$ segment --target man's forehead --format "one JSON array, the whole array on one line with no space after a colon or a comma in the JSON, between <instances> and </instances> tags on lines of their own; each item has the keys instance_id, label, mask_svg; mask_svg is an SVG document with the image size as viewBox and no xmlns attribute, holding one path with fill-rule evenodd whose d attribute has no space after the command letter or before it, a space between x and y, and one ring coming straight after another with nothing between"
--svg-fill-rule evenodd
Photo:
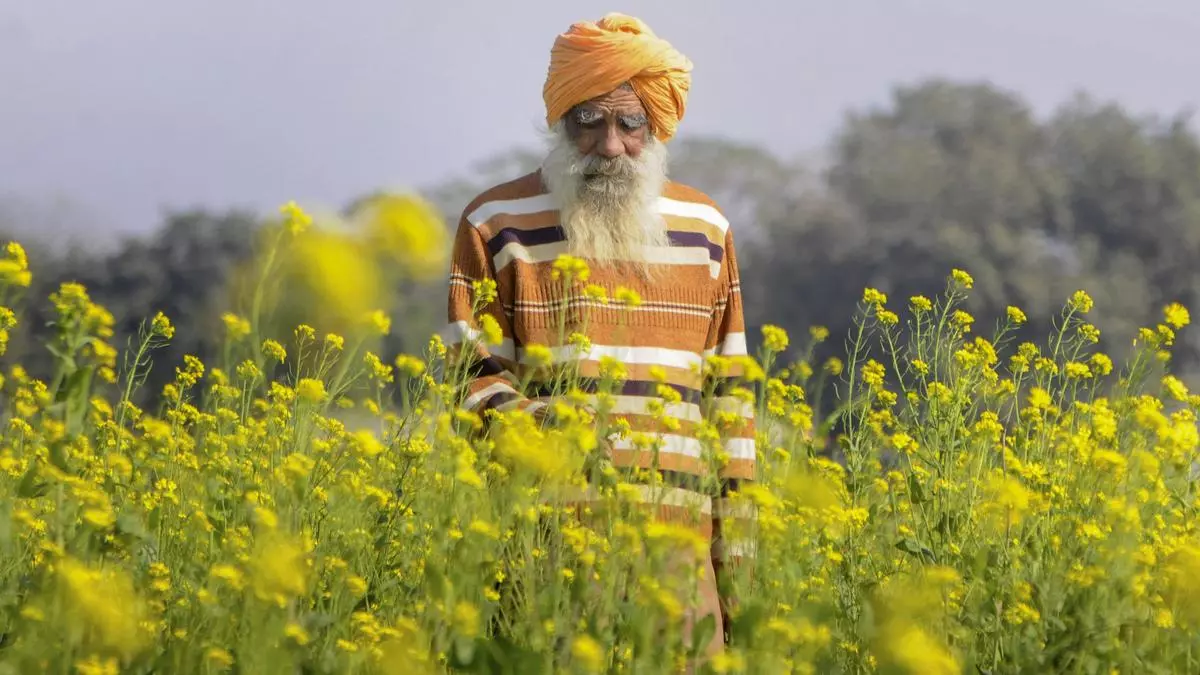
<instances>
[{"instance_id":1,"label":"man's forehead","mask_svg":"<svg viewBox=\"0 0 1200 675\"><path fill-rule=\"evenodd\" d=\"M640 100L630 86L626 84L608 93L593 98L579 104L576 108L594 110L598 112L605 111L627 114L632 113L644 113L645 109Z\"/></svg>"}]
</instances>

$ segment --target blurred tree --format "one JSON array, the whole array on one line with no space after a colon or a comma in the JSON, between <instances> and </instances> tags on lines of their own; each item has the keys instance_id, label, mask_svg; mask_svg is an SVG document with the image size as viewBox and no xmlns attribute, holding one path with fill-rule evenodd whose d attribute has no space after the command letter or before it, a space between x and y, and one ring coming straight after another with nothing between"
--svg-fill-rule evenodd
<instances>
[{"instance_id":1,"label":"blurred tree","mask_svg":"<svg viewBox=\"0 0 1200 675\"><path fill-rule=\"evenodd\" d=\"M33 262L34 285L30 288L19 350L11 358L27 365L38 377L48 377L49 362L40 335L54 311L47 298L62 282L75 281L86 285L92 300L108 308L116 320L113 344L119 348L136 339L140 325L161 310L176 324L176 334L170 346L157 354L144 394L155 395L174 377L174 366L182 362L183 354L194 354L207 361L214 356L222 338L220 314L229 308L225 284L235 266L250 256L257 220L249 213L233 212L217 215L198 210L169 214L162 228L147 239L130 238L108 257L77 249L58 259Z\"/></svg>"},{"instance_id":2,"label":"blurred tree","mask_svg":"<svg viewBox=\"0 0 1200 675\"><path fill-rule=\"evenodd\" d=\"M1195 262L1200 253L1200 140L1188 126L1186 117L1134 119L1118 105L1101 104L1082 94L1060 109L1047 126L1054 162L1069 188L1069 210L1054 212L1052 228L1071 233L1078 250L1086 252L1087 264L1093 266L1110 322L1125 335L1141 324L1159 319L1161 307L1175 301L1200 310L1200 271ZM1179 367L1194 372L1200 365L1200 335L1186 330L1176 351Z\"/></svg>"},{"instance_id":3,"label":"blurred tree","mask_svg":"<svg viewBox=\"0 0 1200 675\"><path fill-rule=\"evenodd\" d=\"M1162 304L1170 300L1194 300L1197 275L1188 265L1197 236L1196 201L1200 178L1196 137L1178 122L1165 127L1135 122L1118 108L1077 103L1064 109L1050 124L1040 125L1016 95L983 84L958 84L935 80L896 90L888 108L849 115L836 140L833 164L827 172L829 194L810 193L800 201L791 198L787 214L770 223L770 248L755 252L755 268L747 273L748 312L753 323L776 320L794 331L816 324L829 324L835 337L848 335L850 307L867 285L889 292L897 309L913 294L933 295L943 288L945 277L955 266L971 272L976 282L971 308L977 315L977 332L986 333L1010 303L1021 307L1031 319L1026 335L1044 335L1066 298L1077 288L1087 289L1098 300L1094 321L1104 330L1105 348L1120 356L1137 326L1157 320ZM1198 351L1190 344L1179 359L1195 364Z\"/></svg>"}]
</instances>

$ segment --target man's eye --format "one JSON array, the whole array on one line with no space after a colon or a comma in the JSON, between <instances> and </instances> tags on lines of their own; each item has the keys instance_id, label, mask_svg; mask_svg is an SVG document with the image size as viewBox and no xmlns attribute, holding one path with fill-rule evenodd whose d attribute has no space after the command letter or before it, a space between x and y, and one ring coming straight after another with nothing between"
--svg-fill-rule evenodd
<instances>
[{"instance_id":1,"label":"man's eye","mask_svg":"<svg viewBox=\"0 0 1200 675\"><path fill-rule=\"evenodd\" d=\"M642 127L646 124L646 120L642 118L622 118L621 123L624 128L629 131L633 131Z\"/></svg>"}]
</instances>

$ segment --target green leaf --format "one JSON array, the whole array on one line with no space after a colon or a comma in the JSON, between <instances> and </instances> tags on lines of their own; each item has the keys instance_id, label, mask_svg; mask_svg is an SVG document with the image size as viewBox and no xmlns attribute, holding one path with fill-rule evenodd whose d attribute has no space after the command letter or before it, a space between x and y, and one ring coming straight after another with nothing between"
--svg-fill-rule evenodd
<instances>
[{"instance_id":1,"label":"green leaf","mask_svg":"<svg viewBox=\"0 0 1200 675\"><path fill-rule=\"evenodd\" d=\"M39 497L47 491L48 484L38 478L37 468L35 463L31 463L18 485L17 492L18 497L27 499Z\"/></svg>"},{"instance_id":2,"label":"green leaf","mask_svg":"<svg viewBox=\"0 0 1200 675\"><path fill-rule=\"evenodd\" d=\"M915 474L909 474L907 482L912 503L919 504L928 501L927 496L921 483Z\"/></svg>"},{"instance_id":3,"label":"green leaf","mask_svg":"<svg viewBox=\"0 0 1200 675\"><path fill-rule=\"evenodd\" d=\"M936 562L936 557L932 550L911 537L905 537L895 544L896 548L922 560L929 563Z\"/></svg>"},{"instance_id":4,"label":"green leaf","mask_svg":"<svg viewBox=\"0 0 1200 675\"><path fill-rule=\"evenodd\" d=\"M62 362L67 371L73 371L77 369L77 365L75 359L70 355L62 351L52 343L46 343L46 348L53 355Z\"/></svg>"},{"instance_id":5,"label":"green leaf","mask_svg":"<svg viewBox=\"0 0 1200 675\"><path fill-rule=\"evenodd\" d=\"M64 472L70 473L69 458L67 452L67 443L61 439L50 445L48 455L51 462L54 466Z\"/></svg>"},{"instance_id":6,"label":"green leaf","mask_svg":"<svg viewBox=\"0 0 1200 675\"><path fill-rule=\"evenodd\" d=\"M962 526L963 518L961 514L947 512L942 514L936 527L937 531L947 539L953 538L958 533Z\"/></svg>"},{"instance_id":7,"label":"green leaf","mask_svg":"<svg viewBox=\"0 0 1200 675\"><path fill-rule=\"evenodd\" d=\"M75 371L69 376L65 386L65 416L66 430L69 435L77 435L81 433L88 408L93 368L89 366Z\"/></svg>"},{"instance_id":8,"label":"green leaf","mask_svg":"<svg viewBox=\"0 0 1200 675\"><path fill-rule=\"evenodd\" d=\"M131 513L123 513L117 516L115 526L118 533L141 540L147 540L150 538L140 518Z\"/></svg>"}]
</instances>

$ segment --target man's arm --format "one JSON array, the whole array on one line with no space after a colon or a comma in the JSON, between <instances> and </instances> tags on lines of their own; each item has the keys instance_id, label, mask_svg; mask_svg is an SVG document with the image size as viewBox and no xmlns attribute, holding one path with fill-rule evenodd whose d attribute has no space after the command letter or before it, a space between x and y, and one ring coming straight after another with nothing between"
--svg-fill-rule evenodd
<instances>
[{"instance_id":1,"label":"man's arm","mask_svg":"<svg viewBox=\"0 0 1200 675\"><path fill-rule=\"evenodd\" d=\"M546 408L544 403L530 399L519 391L520 381L516 374L517 348L511 324L496 293L486 302L476 303L477 287L490 284L495 289L496 279L490 254L479 232L464 216L459 222L453 247L449 282L448 315L449 324L444 337L450 347L449 362L463 366L460 377L465 378L461 407L481 414L490 408L500 411L518 408L537 415ZM498 344L488 344L487 333L497 330L501 339Z\"/></svg>"},{"instance_id":2,"label":"man's arm","mask_svg":"<svg viewBox=\"0 0 1200 675\"><path fill-rule=\"evenodd\" d=\"M721 495L714 501L712 555L719 582L733 568L753 553L745 537L748 530L744 503L732 504L729 496L743 484L754 480L757 474L754 405L729 394L729 384L744 374L742 364L733 364L722 380L717 383L715 410L735 413L738 423L723 441L727 460L717 473ZM729 228L725 235L724 254L719 278L722 290L719 297L709 338L709 347L715 355L731 358L748 355L740 279L732 232ZM722 603L723 611L727 611L731 598L723 591Z\"/></svg>"}]
</instances>

